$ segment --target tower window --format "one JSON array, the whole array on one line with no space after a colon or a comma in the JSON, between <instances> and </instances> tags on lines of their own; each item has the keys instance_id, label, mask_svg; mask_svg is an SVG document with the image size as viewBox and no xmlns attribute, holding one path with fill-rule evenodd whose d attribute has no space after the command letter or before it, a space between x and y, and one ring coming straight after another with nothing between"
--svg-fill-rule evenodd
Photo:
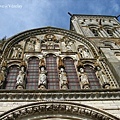
<instances>
[{"instance_id":1,"label":"tower window","mask_svg":"<svg viewBox=\"0 0 120 120\"><path fill-rule=\"evenodd\" d=\"M106 30L109 35L109 36L113 36L113 31L109 29Z\"/></svg>"},{"instance_id":2,"label":"tower window","mask_svg":"<svg viewBox=\"0 0 120 120\"><path fill-rule=\"evenodd\" d=\"M91 30L94 35L95 36L99 36L98 31L97 30L92 28Z\"/></svg>"}]
</instances>

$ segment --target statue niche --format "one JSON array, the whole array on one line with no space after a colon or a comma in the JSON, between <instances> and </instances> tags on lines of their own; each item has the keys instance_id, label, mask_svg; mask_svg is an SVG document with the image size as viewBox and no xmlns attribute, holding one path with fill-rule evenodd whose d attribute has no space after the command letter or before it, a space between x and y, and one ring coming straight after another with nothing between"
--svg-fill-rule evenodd
<instances>
[{"instance_id":1,"label":"statue niche","mask_svg":"<svg viewBox=\"0 0 120 120\"><path fill-rule=\"evenodd\" d=\"M22 54L23 50L21 47L22 46L16 46L12 48L12 53L11 58L14 59L21 59L22 58Z\"/></svg>"},{"instance_id":2,"label":"statue niche","mask_svg":"<svg viewBox=\"0 0 120 120\"><path fill-rule=\"evenodd\" d=\"M59 68L59 85L60 89L66 90L67 88L68 90L68 83L67 76L63 62L61 58L59 56L59 62L58 60Z\"/></svg>"},{"instance_id":3,"label":"statue niche","mask_svg":"<svg viewBox=\"0 0 120 120\"><path fill-rule=\"evenodd\" d=\"M44 58L42 58L40 62L40 70L38 84L38 88L39 90L43 90L47 88L47 74L46 76L47 72L46 70Z\"/></svg>"},{"instance_id":4,"label":"statue niche","mask_svg":"<svg viewBox=\"0 0 120 120\"><path fill-rule=\"evenodd\" d=\"M55 36L52 34L48 34L44 36L44 42L46 45L46 49L55 49L55 45L56 45L58 41L57 42L56 36Z\"/></svg>"},{"instance_id":5,"label":"statue niche","mask_svg":"<svg viewBox=\"0 0 120 120\"><path fill-rule=\"evenodd\" d=\"M108 89L110 89L110 85L111 86L107 77L105 73L98 64L94 64L96 65L97 72L96 70L96 75L100 82L103 88Z\"/></svg>"},{"instance_id":6,"label":"statue niche","mask_svg":"<svg viewBox=\"0 0 120 120\"><path fill-rule=\"evenodd\" d=\"M91 58L91 57L90 53L88 49L82 45L79 45L78 48L78 53L80 54L80 58Z\"/></svg>"},{"instance_id":7,"label":"statue niche","mask_svg":"<svg viewBox=\"0 0 120 120\"><path fill-rule=\"evenodd\" d=\"M26 51L33 52L39 52L40 50L40 40L39 39L35 37L31 37L27 42L26 47Z\"/></svg>"},{"instance_id":8,"label":"statue niche","mask_svg":"<svg viewBox=\"0 0 120 120\"><path fill-rule=\"evenodd\" d=\"M78 60L78 65L77 66L79 74L80 82L80 84L82 89L89 89L90 88L90 84L88 80L88 77L85 71L84 72L84 67L82 63L79 61Z\"/></svg>"},{"instance_id":9,"label":"statue niche","mask_svg":"<svg viewBox=\"0 0 120 120\"><path fill-rule=\"evenodd\" d=\"M25 87L25 66L21 66L19 73L16 80L16 89L24 89Z\"/></svg>"}]
</instances>

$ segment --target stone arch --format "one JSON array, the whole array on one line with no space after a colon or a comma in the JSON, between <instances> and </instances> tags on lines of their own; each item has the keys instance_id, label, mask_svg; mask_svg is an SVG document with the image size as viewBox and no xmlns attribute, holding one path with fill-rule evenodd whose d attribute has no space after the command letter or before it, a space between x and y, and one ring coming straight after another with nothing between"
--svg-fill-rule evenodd
<instances>
[{"instance_id":1,"label":"stone arch","mask_svg":"<svg viewBox=\"0 0 120 120\"><path fill-rule=\"evenodd\" d=\"M49 33L50 35L50 33L55 34L66 36L71 40L75 40L82 43L86 46L91 50L92 50L93 53L95 57L98 56L98 52L97 47L95 47L93 42L88 40L88 39L81 35L71 31L58 28L48 27L44 28L39 28L26 31L18 34L8 39L7 42L5 42L2 48L4 57L7 58L7 56L9 52L11 47L13 47L13 46L21 41L26 40L32 36L47 34Z\"/></svg>"},{"instance_id":2,"label":"stone arch","mask_svg":"<svg viewBox=\"0 0 120 120\"><path fill-rule=\"evenodd\" d=\"M4 113L0 115L0 119L3 120L24 120L28 119L33 120L37 120L39 119L44 120L48 118L59 118L64 120L66 117L69 120L71 118L77 120L110 120L118 120L120 119L102 110L92 107L82 104L67 102L37 102L39 103L34 103L22 106L12 109L11 110Z\"/></svg>"}]
</instances>

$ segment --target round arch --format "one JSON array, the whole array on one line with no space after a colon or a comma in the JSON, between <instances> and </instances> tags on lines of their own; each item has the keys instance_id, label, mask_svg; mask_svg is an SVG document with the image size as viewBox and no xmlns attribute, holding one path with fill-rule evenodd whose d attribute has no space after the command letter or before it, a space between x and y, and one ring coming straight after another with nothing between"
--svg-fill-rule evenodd
<instances>
[{"instance_id":1,"label":"round arch","mask_svg":"<svg viewBox=\"0 0 120 120\"><path fill-rule=\"evenodd\" d=\"M105 111L88 106L82 104L67 102L37 102L39 103L34 103L22 106L16 108L6 112L0 115L0 119L5 120L24 120L28 119L31 120L40 120L38 119L44 120L48 118L52 120L56 119L55 118L66 120L85 120L118 120L120 119L110 114L105 112Z\"/></svg>"},{"instance_id":2,"label":"round arch","mask_svg":"<svg viewBox=\"0 0 120 120\"><path fill-rule=\"evenodd\" d=\"M9 53L11 47L12 47L16 44L21 41L26 40L31 37L33 36L47 34L51 34L49 33L56 34L66 36L69 38L69 39L78 41L82 43L87 46L90 50L92 50L93 53L95 57L99 55L98 54L97 47L95 47L93 42L88 40L87 38L81 35L71 31L63 29L51 27L44 27L46 28L41 28L33 29L26 31L20 33L8 39L4 44L2 48L3 52L3 54L6 58L7 56L6 52L7 53Z\"/></svg>"}]
</instances>

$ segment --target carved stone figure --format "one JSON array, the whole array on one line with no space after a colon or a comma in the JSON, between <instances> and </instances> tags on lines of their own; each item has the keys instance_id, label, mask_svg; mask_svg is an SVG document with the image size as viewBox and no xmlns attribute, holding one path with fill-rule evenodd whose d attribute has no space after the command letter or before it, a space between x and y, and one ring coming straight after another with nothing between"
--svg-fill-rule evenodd
<instances>
[{"instance_id":1,"label":"carved stone figure","mask_svg":"<svg viewBox=\"0 0 120 120\"><path fill-rule=\"evenodd\" d=\"M80 57L85 58L90 58L91 57L88 49L86 48L82 45L81 44L78 48L78 52L80 55Z\"/></svg>"},{"instance_id":2,"label":"carved stone figure","mask_svg":"<svg viewBox=\"0 0 120 120\"><path fill-rule=\"evenodd\" d=\"M19 89L24 89L25 83L25 74L23 70L23 67L21 71L20 69L18 76L17 77L16 88Z\"/></svg>"},{"instance_id":3,"label":"carved stone figure","mask_svg":"<svg viewBox=\"0 0 120 120\"><path fill-rule=\"evenodd\" d=\"M87 74L85 73L83 68L80 68L80 78L81 88L85 89L89 89L89 83Z\"/></svg>"},{"instance_id":4,"label":"carved stone figure","mask_svg":"<svg viewBox=\"0 0 120 120\"><path fill-rule=\"evenodd\" d=\"M18 48L17 47L13 47L12 59L13 58L17 58L18 56Z\"/></svg>"},{"instance_id":5,"label":"carved stone figure","mask_svg":"<svg viewBox=\"0 0 120 120\"><path fill-rule=\"evenodd\" d=\"M34 51L35 49L35 41L32 39L30 39L27 44L28 44L28 51Z\"/></svg>"},{"instance_id":6,"label":"carved stone figure","mask_svg":"<svg viewBox=\"0 0 120 120\"><path fill-rule=\"evenodd\" d=\"M4 72L5 71L1 70L0 75L0 86L3 85L4 80L5 82L5 77Z\"/></svg>"},{"instance_id":7,"label":"carved stone figure","mask_svg":"<svg viewBox=\"0 0 120 120\"><path fill-rule=\"evenodd\" d=\"M110 84L106 75L105 76L105 72L103 70L102 71L100 67L97 67L98 72L97 70L96 75L98 77L103 88L108 89L110 88Z\"/></svg>"},{"instance_id":8,"label":"carved stone figure","mask_svg":"<svg viewBox=\"0 0 120 120\"><path fill-rule=\"evenodd\" d=\"M67 53L68 52L73 52L74 50L74 42L69 40L68 40L66 42L65 40L66 46Z\"/></svg>"},{"instance_id":9,"label":"carved stone figure","mask_svg":"<svg viewBox=\"0 0 120 120\"><path fill-rule=\"evenodd\" d=\"M47 83L47 76L46 75L47 71L45 70L45 66L41 66L40 71L38 85L38 89L46 89Z\"/></svg>"},{"instance_id":10,"label":"carved stone figure","mask_svg":"<svg viewBox=\"0 0 120 120\"><path fill-rule=\"evenodd\" d=\"M85 58L90 58L89 50L85 48L83 48L82 51L82 57Z\"/></svg>"},{"instance_id":11,"label":"carved stone figure","mask_svg":"<svg viewBox=\"0 0 120 120\"><path fill-rule=\"evenodd\" d=\"M68 82L67 78L66 73L63 67L62 68L61 66L59 75L60 79L59 84L60 85L60 89L68 89Z\"/></svg>"},{"instance_id":12,"label":"carved stone figure","mask_svg":"<svg viewBox=\"0 0 120 120\"><path fill-rule=\"evenodd\" d=\"M18 47L13 47L12 58L17 59L17 58L21 58L22 56L22 49Z\"/></svg>"}]
</instances>

